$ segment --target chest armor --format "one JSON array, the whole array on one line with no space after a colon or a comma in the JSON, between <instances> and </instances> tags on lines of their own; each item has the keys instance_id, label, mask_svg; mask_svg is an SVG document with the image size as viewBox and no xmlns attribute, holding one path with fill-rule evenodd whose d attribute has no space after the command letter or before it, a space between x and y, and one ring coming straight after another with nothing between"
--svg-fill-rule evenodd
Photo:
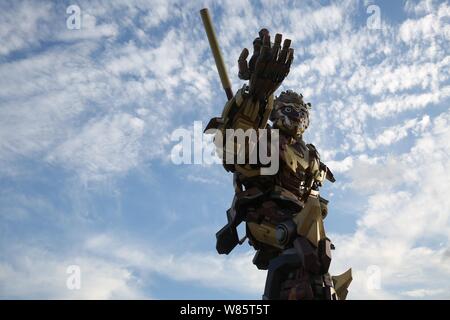
<instances>
[{"instance_id":1,"label":"chest armor","mask_svg":"<svg viewBox=\"0 0 450 320\"><path fill-rule=\"evenodd\" d=\"M319 168L320 164L319 156L313 147L308 147L303 141L299 141L293 144L280 144L280 155L281 159L279 175L279 179L280 185L300 197L304 197L311 187L313 182L319 178L320 172Z\"/></svg>"}]
</instances>

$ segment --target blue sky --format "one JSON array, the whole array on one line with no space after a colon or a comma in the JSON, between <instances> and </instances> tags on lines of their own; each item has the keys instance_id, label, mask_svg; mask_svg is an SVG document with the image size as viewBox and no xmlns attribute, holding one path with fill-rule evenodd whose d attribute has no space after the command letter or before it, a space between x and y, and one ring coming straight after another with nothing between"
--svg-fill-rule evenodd
<instances>
[{"instance_id":1,"label":"blue sky","mask_svg":"<svg viewBox=\"0 0 450 320\"><path fill-rule=\"evenodd\" d=\"M0 4L0 240L0 298L45 298L257 299L261 297L266 274L252 266L252 250L246 243L225 257L215 252L215 233L226 222L225 213L233 197L232 180L220 165L174 165L169 155L178 141L171 141L171 133L178 128L192 130L194 121L206 122L220 113L225 100L198 13L201 8L209 7L235 91L243 84L237 78L237 58L243 47L249 47L261 26L292 39L296 51L292 70L281 89L297 89L312 103L312 123L304 139L315 144L323 159L334 172L338 182L322 187L322 195L330 200L329 214L325 222L328 235L335 244L332 273L340 273L352 266L354 273L349 299L449 298L450 280L450 203L446 191L450 190L450 114L449 110L450 94L450 6L448 1L257 1L191 2L148 1L5 1ZM81 30L71 30L66 27L66 8L74 3L81 9ZM66 288L67 266L78 265L81 271L81 289L72 291ZM380 10L379 22L367 10L371 5Z\"/></svg>"}]
</instances>

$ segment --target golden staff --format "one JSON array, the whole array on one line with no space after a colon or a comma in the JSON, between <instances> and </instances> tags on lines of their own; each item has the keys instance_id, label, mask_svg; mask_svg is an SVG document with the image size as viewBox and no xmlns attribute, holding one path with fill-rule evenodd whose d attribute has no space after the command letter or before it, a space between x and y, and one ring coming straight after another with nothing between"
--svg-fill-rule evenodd
<instances>
[{"instance_id":1,"label":"golden staff","mask_svg":"<svg viewBox=\"0 0 450 320\"><path fill-rule=\"evenodd\" d=\"M226 69L223 59L216 36L209 13L208 8L200 9L200 13L210 46L216 65L221 81L223 88L225 91L228 100L232 100L233 94L230 81L229 80Z\"/></svg>"}]
</instances>

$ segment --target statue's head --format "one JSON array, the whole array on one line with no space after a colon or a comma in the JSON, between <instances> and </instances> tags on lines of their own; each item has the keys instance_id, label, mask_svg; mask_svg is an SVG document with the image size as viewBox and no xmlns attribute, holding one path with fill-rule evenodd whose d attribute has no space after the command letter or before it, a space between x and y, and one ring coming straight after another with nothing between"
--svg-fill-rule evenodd
<instances>
[{"instance_id":1,"label":"statue's head","mask_svg":"<svg viewBox=\"0 0 450 320\"><path fill-rule=\"evenodd\" d=\"M289 90L283 92L274 100L274 107L272 111L270 119L273 123L274 127L287 134L295 138L301 137L309 125L309 110L311 107L311 103L304 103L302 95Z\"/></svg>"}]
</instances>

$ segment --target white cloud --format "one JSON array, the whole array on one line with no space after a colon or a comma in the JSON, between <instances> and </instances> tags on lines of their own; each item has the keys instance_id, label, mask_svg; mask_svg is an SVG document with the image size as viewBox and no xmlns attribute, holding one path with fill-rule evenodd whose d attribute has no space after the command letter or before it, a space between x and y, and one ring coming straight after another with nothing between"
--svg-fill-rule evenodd
<instances>
[{"instance_id":1,"label":"white cloud","mask_svg":"<svg viewBox=\"0 0 450 320\"><path fill-rule=\"evenodd\" d=\"M331 170L333 172L339 173L348 171L353 165L353 158L349 156L344 159L340 161L326 161L327 165Z\"/></svg>"},{"instance_id":2,"label":"white cloud","mask_svg":"<svg viewBox=\"0 0 450 320\"><path fill-rule=\"evenodd\" d=\"M407 0L405 3L405 11L412 14L419 15L429 13L433 10L433 0L415 1L417 0Z\"/></svg>"},{"instance_id":3,"label":"white cloud","mask_svg":"<svg viewBox=\"0 0 450 320\"><path fill-rule=\"evenodd\" d=\"M442 37L448 41L448 32L450 28L447 20L450 16L450 8L447 3L441 3L437 9L433 7L425 1L422 1L415 9L415 11L427 12L432 11L432 12L418 19L408 19L404 22L402 24L399 30L401 41L408 42L418 39L428 41L437 40L436 37Z\"/></svg>"},{"instance_id":4,"label":"white cloud","mask_svg":"<svg viewBox=\"0 0 450 320\"><path fill-rule=\"evenodd\" d=\"M91 252L101 255L106 255L140 269L143 271L152 272L180 281L194 282L203 286L211 288L223 288L243 293L258 294L262 294L265 278L265 272L256 270L251 261L254 253L249 251L249 252L239 254L235 253L229 256L220 256L215 253L195 252L186 252L179 254L171 254L155 248L150 248L143 249L136 244L119 242L114 238L108 235L101 235L90 238L85 244Z\"/></svg>"},{"instance_id":5,"label":"white cloud","mask_svg":"<svg viewBox=\"0 0 450 320\"><path fill-rule=\"evenodd\" d=\"M139 299L158 298L159 292L151 288L154 276L193 284L207 288L223 289L256 296L262 295L266 272L257 270L251 261L254 253L250 251L226 257L207 252L186 252L178 255L165 252L161 249L143 247L124 238L120 240L107 234L100 234L89 238L80 246L74 246L64 254L56 254L35 245L25 246L12 245L7 255L8 260L0 261L0 296L4 298L19 298L23 297L45 299ZM73 265L80 266L81 275L81 290L69 290L66 285L67 277L67 267Z\"/></svg>"},{"instance_id":6,"label":"white cloud","mask_svg":"<svg viewBox=\"0 0 450 320\"><path fill-rule=\"evenodd\" d=\"M410 133L419 134L425 131L430 123L430 118L427 114L420 119L415 118L415 119L406 120L404 123L385 129L374 138L367 137L367 144L370 149L374 149L380 146L385 146L390 145L403 139L407 137Z\"/></svg>"},{"instance_id":7,"label":"white cloud","mask_svg":"<svg viewBox=\"0 0 450 320\"><path fill-rule=\"evenodd\" d=\"M102 11L97 4L81 5L84 23L82 30L67 30L64 26L56 30L51 39L67 41L64 45L49 47L35 54L0 64L0 115L2 123L0 131L0 148L1 174L12 175L25 170L15 159L21 157L51 162L73 170L77 173L83 172L83 179L97 179L105 173L120 174L139 165L142 161L167 156L164 149L171 127L176 126L171 119L184 104L191 103L191 95L195 95L199 101L208 101L211 97L208 76L204 76L207 67L194 68L199 58L195 51L186 50L188 34L174 30L170 31L161 43L151 37L151 44L137 45L131 41L127 44L114 44L115 39L109 39L107 45L112 48L98 55L99 49L106 43L98 37L115 37L123 20L108 23L121 3L115 3L107 10ZM113 137L111 141L124 144L106 148L108 137L98 136L91 140L93 133L104 134L128 130L119 122L117 114L132 114L133 109L139 110L138 114L145 129L130 126L129 135L120 139ZM62 8L45 6L51 17L45 16L45 12L35 11L35 15L42 15L48 25L56 11ZM183 95L178 95L179 90L175 91L176 86L185 86ZM78 154L65 163L69 154L76 149ZM94 140L102 145L91 146ZM110 127L116 125L120 127L115 131ZM196 48L206 48L206 43ZM144 107L149 111L142 114ZM23 50L31 49L24 45ZM127 151L120 155L120 150ZM93 128L95 122L100 123Z\"/></svg>"},{"instance_id":8,"label":"white cloud","mask_svg":"<svg viewBox=\"0 0 450 320\"><path fill-rule=\"evenodd\" d=\"M439 103L447 100L450 95L450 86L445 86L439 91L431 93L416 94L391 96L386 98L382 101L375 103L369 113L374 117L379 119L384 118L390 117L404 111L424 108L430 105Z\"/></svg>"},{"instance_id":9,"label":"white cloud","mask_svg":"<svg viewBox=\"0 0 450 320\"><path fill-rule=\"evenodd\" d=\"M333 32L342 27L343 19L343 12L344 8L336 5L329 5L314 10L296 9L289 10L288 17L290 22L290 26L295 32L295 41L301 41L318 34L325 34Z\"/></svg>"},{"instance_id":10,"label":"white cloud","mask_svg":"<svg viewBox=\"0 0 450 320\"><path fill-rule=\"evenodd\" d=\"M47 3L36 6L32 1L22 1L8 4L4 3L0 8L0 19L1 23L0 32L0 37L2 40L2 45L0 49L0 55L7 55L15 51L31 46L37 45L43 38L47 34L47 30L43 29L40 23L47 21L50 17L50 11L51 5ZM7 8L9 4L11 7Z\"/></svg>"},{"instance_id":11,"label":"white cloud","mask_svg":"<svg viewBox=\"0 0 450 320\"><path fill-rule=\"evenodd\" d=\"M359 299L379 297L394 298L428 296L439 298L448 298L448 291L439 290L450 285L445 279L450 279L450 266L444 263L448 249L450 230L450 213L444 208L450 208L450 202L445 190L450 190L450 179L446 173L450 168L448 159L450 154L450 113L446 112L434 119L430 129L423 133L409 152L395 157L389 157L384 162L380 161L376 164L356 164L349 172L354 190L368 194L367 207L358 220L356 233L346 235L333 235L337 247L334 268L340 269L347 265L354 267L356 274L350 297ZM372 265L378 266L381 271L381 289L372 291L367 286L368 276L365 269ZM403 287L421 288L412 290L402 290Z\"/></svg>"},{"instance_id":12,"label":"white cloud","mask_svg":"<svg viewBox=\"0 0 450 320\"><path fill-rule=\"evenodd\" d=\"M92 121L84 126L80 133L64 142L53 151L46 159L52 163L58 163L62 166L75 169L80 172L80 176L83 181L91 179L101 179L104 175L122 173L138 165L140 160L140 138L144 135L145 125L144 121L139 118L124 113L106 117L97 121Z\"/></svg>"},{"instance_id":13,"label":"white cloud","mask_svg":"<svg viewBox=\"0 0 450 320\"><path fill-rule=\"evenodd\" d=\"M64 41L85 40L97 40L104 37L113 37L117 36L118 32L118 27L115 23L107 24L97 24L97 20L96 17L88 13L82 13L80 20L80 29L63 29L60 33L56 35L56 39Z\"/></svg>"},{"instance_id":14,"label":"white cloud","mask_svg":"<svg viewBox=\"0 0 450 320\"><path fill-rule=\"evenodd\" d=\"M416 290L411 290L403 292L402 294L406 296L410 297L414 299L433 298L434 296L438 296L446 292L445 291L444 289L426 290L428 289L414 289Z\"/></svg>"},{"instance_id":15,"label":"white cloud","mask_svg":"<svg viewBox=\"0 0 450 320\"><path fill-rule=\"evenodd\" d=\"M13 245L14 253L8 256L8 261L0 261L0 297L6 298L53 299L129 299L150 298L140 291L140 285L138 279L125 267L99 257L80 256L68 257L57 255L45 249L34 246L21 246ZM81 286L79 290L69 290L66 284L68 277L67 268L72 265L80 266Z\"/></svg>"}]
</instances>

